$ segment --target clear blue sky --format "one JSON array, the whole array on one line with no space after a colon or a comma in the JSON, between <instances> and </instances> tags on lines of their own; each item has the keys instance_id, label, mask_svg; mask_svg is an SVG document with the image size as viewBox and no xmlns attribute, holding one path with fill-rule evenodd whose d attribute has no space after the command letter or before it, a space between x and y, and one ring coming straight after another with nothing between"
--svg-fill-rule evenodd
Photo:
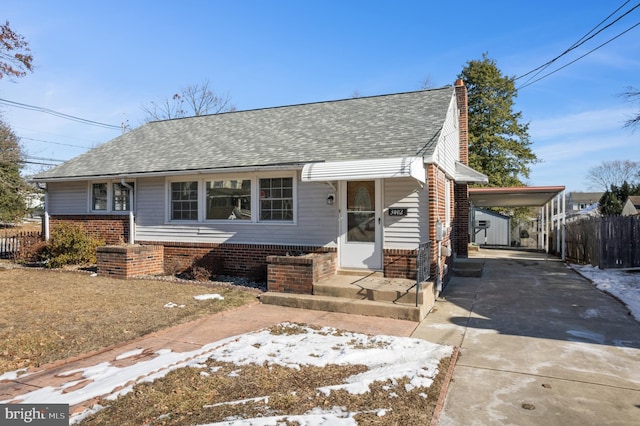
<instances>
[{"instance_id":1,"label":"clear blue sky","mask_svg":"<svg viewBox=\"0 0 640 426\"><path fill-rule=\"evenodd\" d=\"M519 76L541 65L571 47L625 1L578 0L504 1L218 1L57 1L3 0L0 18L28 40L34 56L35 72L16 81L0 80L0 98L44 108L98 122L120 125L123 118L135 128L145 117L140 106L171 96L183 87L207 80L219 94L228 94L239 110L348 98L356 91L363 96L418 90L426 78L434 88L453 83L468 60L480 59L485 51L506 76ZM633 132L622 125L640 107L619 96L629 86L640 87L640 25L571 65L519 91L515 108L530 125L532 148L543 162L533 167L528 185L565 185L569 191L589 191L586 170L607 160L640 160L640 128ZM31 157L67 160L119 135L119 131L77 123L48 114L0 105L5 120L11 125ZM553 65L544 74L568 63L640 22L640 7ZM607 23L638 4L631 1Z\"/></svg>"}]
</instances>

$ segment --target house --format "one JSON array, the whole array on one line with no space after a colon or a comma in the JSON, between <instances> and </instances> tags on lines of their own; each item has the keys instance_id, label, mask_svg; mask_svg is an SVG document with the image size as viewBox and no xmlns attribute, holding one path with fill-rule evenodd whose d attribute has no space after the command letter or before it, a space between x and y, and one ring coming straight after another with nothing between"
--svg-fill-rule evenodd
<instances>
[{"instance_id":1,"label":"house","mask_svg":"<svg viewBox=\"0 0 640 426\"><path fill-rule=\"evenodd\" d=\"M567 197L567 203L566 210L567 218L570 219L575 216L581 216L588 215L592 212L604 193L602 192L570 192Z\"/></svg>"},{"instance_id":2,"label":"house","mask_svg":"<svg viewBox=\"0 0 640 426\"><path fill-rule=\"evenodd\" d=\"M640 196L629 196L624 204L621 214L623 216L640 215Z\"/></svg>"},{"instance_id":3,"label":"house","mask_svg":"<svg viewBox=\"0 0 640 426\"><path fill-rule=\"evenodd\" d=\"M430 254L429 269L441 279L450 253L466 258L469 239L467 183L486 182L487 177L468 167L467 100L465 84L459 79L455 85L431 90L295 105L151 122L114 139L33 178L34 182L46 184L45 233L64 222L79 223L90 233L114 245L122 242L163 247L163 261L188 263L205 256L217 259L224 274L265 278L268 256L313 253L331 253L338 268L383 272L385 277L416 278L416 255L421 244L428 244Z\"/></svg>"},{"instance_id":4,"label":"house","mask_svg":"<svg viewBox=\"0 0 640 426\"><path fill-rule=\"evenodd\" d=\"M471 215L471 221L473 228L473 232L471 238L471 242L480 245L486 245L509 246L511 243L511 218L498 212L486 209L473 208Z\"/></svg>"}]
</instances>

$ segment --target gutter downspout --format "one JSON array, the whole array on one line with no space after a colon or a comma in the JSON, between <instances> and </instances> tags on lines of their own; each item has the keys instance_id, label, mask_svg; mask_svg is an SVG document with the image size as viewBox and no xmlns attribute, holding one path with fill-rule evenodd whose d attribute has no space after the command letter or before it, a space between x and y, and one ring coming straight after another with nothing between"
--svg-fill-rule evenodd
<instances>
[{"instance_id":1,"label":"gutter downspout","mask_svg":"<svg viewBox=\"0 0 640 426\"><path fill-rule=\"evenodd\" d=\"M48 209L48 194L47 185L41 186L40 182L35 185L40 189L44 191L44 205L43 224L43 232L45 241L48 241L50 238L50 225Z\"/></svg>"},{"instance_id":2,"label":"gutter downspout","mask_svg":"<svg viewBox=\"0 0 640 426\"><path fill-rule=\"evenodd\" d=\"M126 182L123 177L121 180L121 185L129 189L129 207L130 205L129 214L129 239L128 244L134 244L135 238L135 219L133 211L133 202L134 200L133 195L134 188Z\"/></svg>"}]
</instances>

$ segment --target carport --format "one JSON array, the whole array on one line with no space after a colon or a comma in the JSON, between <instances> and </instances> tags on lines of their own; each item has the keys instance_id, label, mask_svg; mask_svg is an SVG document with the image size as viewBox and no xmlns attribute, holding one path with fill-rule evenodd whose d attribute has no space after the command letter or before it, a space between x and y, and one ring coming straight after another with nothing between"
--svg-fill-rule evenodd
<instances>
[{"instance_id":1,"label":"carport","mask_svg":"<svg viewBox=\"0 0 640 426\"><path fill-rule=\"evenodd\" d=\"M471 208L476 207L488 208L493 207L534 207L539 208L540 230L538 237L538 247L544 249L548 254L549 250L549 235L555 235L556 252L560 253L563 261L565 258L565 186L541 186L539 187L511 187L505 188L497 187L469 188L469 200L471 204ZM473 230L473 224L470 223L470 230Z\"/></svg>"}]
</instances>

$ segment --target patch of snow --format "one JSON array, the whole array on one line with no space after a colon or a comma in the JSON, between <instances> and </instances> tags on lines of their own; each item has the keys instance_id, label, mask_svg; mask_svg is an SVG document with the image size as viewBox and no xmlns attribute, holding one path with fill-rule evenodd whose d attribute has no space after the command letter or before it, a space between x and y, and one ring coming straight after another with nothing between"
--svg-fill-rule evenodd
<instances>
[{"instance_id":1,"label":"patch of snow","mask_svg":"<svg viewBox=\"0 0 640 426\"><path fill-rule=\"evenodd\" d=\"M128 358L142 354L144 350L143 348L139 348L141 349L137 349L122 353L115 358L115 360L120 360Z\"/></svg>"},{"instance_id":2,"label":"patch of snow","mask_svg":"<svg viewBox=\"0 0 640 426\"><path fill-rule=\"evenodd\" d=\"M640 273L637 273L621 270L610 269L604 270L588 265L578 265L572 264L570 267L592 282L597 288L614 296L623 302L637 321L640 321Z\"/></svg>"},{"instance_id":3,"label":"patch of snow","mask_svg":"<svg viewBox=\"0 0 640 426\"><path fill-rule=\"evenodd\" d=\"M224 300L224 297L219 294L203 294L201 295L192 296L195 297L193 298L200 301L205 300Z\"/></svg>"},{"instance_id":4,"label":"patch of snow","mask_svg":"<svg viewBox=\"0 0 640 426\"><path fill-rule=\"evenodd\" d=\"M171 302L168 302L162 307L167 308L173 308L177 307L179 308L183 308L186 306L184 305L179 305L175 303Z\"/></svg>"},{"instance_id":5,"label":"patch of snow","mask_svg":"<svg viewBox=\"0 0 640 426\"><path fill-rule=\"evenodd\" d=\"M377 380L396 383L399 378L409 377L411 387L421 386L428 387L438 372L437 367L441 359L451 355L454 348L408 337L374 336L348 332L339 332L330 326L319 329L292 324L282 324L283 327L297 327L296 333L273 335L267 329L232 337L208 344L197 350L185 352L174 352L168 349L157 350L154 358L141 360L133 365L118 367L106 362L84 368L63 372L59 377L72 376L69 381L56 386L46 387L14 397L23 403L61 403L75 405L97 398L113 399L130 391L135 383L150 382L164 376L173 370L184 367L202 367L207 359L234 363L240 367L249 364L264 365L280 365L295 369L304 365L325 366L330 364L345 365L367 365L368 371L348 377L343 385L318 389L319 392L330 393L332 389L346 389L354 394L368 391L370 384ZM285 416L240 420L236 419L214 424L234 426L245 425L261 426L282 424L286 419L304 426L355 425L354 414L335 407L329 410L316 409L302 416ZM84 412L71 417L72 424L86 417L88 413ZM138 350L122 354L118 357L136 356ZM85 381L87 386L73 390L73 386ZM19 372L11 372L2 376L14 378ZM97 406L92 408L89 414L101 409ZM77 379L77 373L83 374L81 379Z\"/></svg>"}]
</instances>

